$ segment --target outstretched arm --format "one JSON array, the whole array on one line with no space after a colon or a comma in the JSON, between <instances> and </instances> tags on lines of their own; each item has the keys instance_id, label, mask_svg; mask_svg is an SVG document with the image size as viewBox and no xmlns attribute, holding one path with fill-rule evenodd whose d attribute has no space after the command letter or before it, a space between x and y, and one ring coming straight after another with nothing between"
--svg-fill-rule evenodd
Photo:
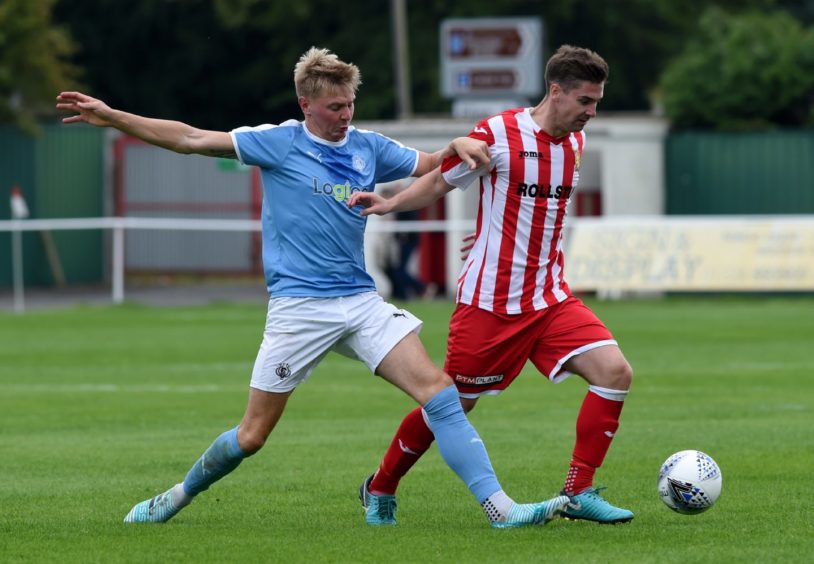
<instances>
[{"instance_id":1,"label":"outstretched arm","mask_svg":"<svg viewBox=\"0 0 814 564\"><path fill-rule=\"evenodd\" d=\"M444 180L439 167L418 179L407 188L391 198L387 199L378 194L371 192L354 192L348 202L349 207L360 205L365 206L360 215L365 216L373 214L382 215L393 212L413 210L423 208L441 198L454 188Z\"/></svg>"},{"instance_id":2,"label":"outstretched arm","mask_svg":"<svg viewBox=\"0 0 814 564\"><path fill-rule=\"evenodd\" d=\"M75 115L64 118L63 123L79 123L83 122L100 127L112 127L154 145L184 154L197 154L230 158L236 158L235 150L229 133L198 129L181 122L143 117L110 108L104 102L79 92L62 92L57 97L56 107L61 110L72 111Z\"/></svg>"}]
</instances>

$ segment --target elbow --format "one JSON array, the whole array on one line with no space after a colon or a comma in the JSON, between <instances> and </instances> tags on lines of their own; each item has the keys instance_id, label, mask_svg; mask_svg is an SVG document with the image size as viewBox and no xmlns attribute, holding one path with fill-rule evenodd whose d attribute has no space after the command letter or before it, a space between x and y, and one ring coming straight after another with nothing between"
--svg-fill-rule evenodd
<instances>
[{"instance_id":1,"label":"elbow","mask_svg":"<svg viewBox=\"0 0 814 564\"><path fill-rule=\"evenodd\" d=\"M190 154L194 152L194 150L190 143L186 139L157 138L155 139L146 139L149 143L180 154Z\"/></svg>"},{"instance_id":2,"label":"elbow","mask_svg":"<svg viewBox=\"0 0 814 564\"><path fill-rule=\"evenodd\" d=\"M202 131L194 128L191 128L178 138L175 142L172 150L178 153L186 155L195 154L207 154L208 144L207 138Z\"/></svg>"},{"instance_id":3,"label":"elbow","mask_svg":"<svg viewBox=\"0 0 814 564\"><path fill-rule=\"evenodd\" d=\"M191 137L187 136L182 136L174 142L172 147L167 147L175 152L186 155L198 153L200 149L196 145L195 139Z\"/></svg>"}]
</instances>

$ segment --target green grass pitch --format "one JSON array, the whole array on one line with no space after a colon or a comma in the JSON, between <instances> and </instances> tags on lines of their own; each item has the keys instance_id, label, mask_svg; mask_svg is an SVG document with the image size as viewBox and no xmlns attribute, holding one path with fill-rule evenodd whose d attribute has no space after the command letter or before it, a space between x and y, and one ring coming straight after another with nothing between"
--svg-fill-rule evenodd
<instances>
[{"instance_id":1,"label":"green grass pitch","mask_svg":"<svg viewBox=\"0 0 814 564\"><path fill-rule=\"evenodd\" d=\"M366 527L355 493L360 483L375 467L412 400L368 373L362 364L331 354L292 398L287 411L265 448L166 525L126 526L121 521L132 505L180 481L191 464L220 432L237 424L245 406L248 380L264 323L264 306L218 304L202 308L86 307L24 315L0 314L0 562L579 562L801 562L814 550L814 520L810 499L814 445L814 297L681 297L660 300L589 302L615 334L636 372L617 437L595 483L609 486L608 499L637 513L632 524L610 526L558 520L543 528L491 531L480 508L433 447L401 484L397 528ZM529 368L503 396L483 399L471 418L486 444L503 487L519 502L553 497L561 487L574 439L574 420L586 386L578 377L553 386ZM674 451L691 448L703 450L715 458L723 470L723 493L717 505L702 515L685 517L669 511L657 497L655 480L661 462ZM421 335L435 361L443 363L449 302L408 304L426 323Z\"/></svg>"}]
</instances>

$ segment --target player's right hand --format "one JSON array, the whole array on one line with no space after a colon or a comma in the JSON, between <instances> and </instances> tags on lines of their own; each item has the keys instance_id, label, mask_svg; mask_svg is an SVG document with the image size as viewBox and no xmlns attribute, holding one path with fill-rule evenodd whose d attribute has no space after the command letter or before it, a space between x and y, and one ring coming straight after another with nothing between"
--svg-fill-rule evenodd
<instances>
[{"instance_id":1,"label":"player's right hand","mask_svg":"<svg viewBox=\"0 0 814 564\"><path fill-rule=\"evenodd\" d=\"M367 216L372 214L383 215L390 211L390 207L387 200L380 195L374 192L357 191L352 193L348 201L348 206L352 208L358 205L362 205L364 209L360 212L362 216Z\"/></svg>"},{"instance_id":2,"label":"player's right hand","mask_svg":"<svg viewBox=\"0 0 814 564\"><path fill-rule=\"evenodd\" d=\"M63 123L71 123L84 122L91 125L104 127L112 125L111 119L113 110L100 100L91 97L79 92L62 92L56 97L57 102L56 109L75 112L77 114L62 119Z\"/></svg>"}]
</instances>

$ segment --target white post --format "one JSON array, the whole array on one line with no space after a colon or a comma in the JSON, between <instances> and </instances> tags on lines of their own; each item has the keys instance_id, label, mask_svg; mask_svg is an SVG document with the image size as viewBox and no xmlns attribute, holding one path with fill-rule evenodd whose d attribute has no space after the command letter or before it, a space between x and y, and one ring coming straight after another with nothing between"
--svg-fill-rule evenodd
<instances>
[{"instance_id":1,"label":"white post","mask_svg":"<svg viewBox=\"0 0 814 564\"><path fill-rule=\"evenodd\" d=\"M412 117L412 103L409 67L409 58L407 26L406 0L391 0L390 4L393 40L393 56L394 72L396 79L395 87L397 100L397 119L408 119Z\"/></svg>"},{"instance_id":2,"label":"white post","mask_svg":"<svg viewBox=\"0 0 814 564\"><path fill-rule=\"evenodd\" d=\"M19 314L23 313L25 309L24 296L22 233L21 225L19 221L28 218L30 214L21 190L18 186L12 186L10 194L10 206L12 225L12 259L14 298L14 311Z\"/></svg>"},{"instance_id":3,"label":"white post","mask_svg":"<svg viewBox=\"0 0 814 564\"><path fill-rule=\"evenodd\" d=\"M115 304L119 304L123 302L124 298L124 229L122 225L118 223L113 228L112 285L112 299Z\"/></svg>"},{"instance_id":4,"label":"white post","mask_svg":"<svg viewBox=\"0 0 814 564\"><path fill-rule=\"evenodd\" d=\"M458 229L451 229L446 231L446 291L447 297L455 297L457 290L458 277L463 265L460 250L464 237L468 232ZM455 189L448 193L445 199L447 220L463 221L467 219L466 193L460 189ZM477 190L476 186L468 190Z\"/></svg>"},{"instance_id":5,"label":"white post","mask_svg":"<svg viewBox=\"0 0 814 564\"><path fill-rule=\"evenodd\" d=\"M25 312L24 293L23 264L22 245L22 233L16 221L12 231L12 257L14 308L15 313L21 314Z\"/></svg>"}]
</instances>

